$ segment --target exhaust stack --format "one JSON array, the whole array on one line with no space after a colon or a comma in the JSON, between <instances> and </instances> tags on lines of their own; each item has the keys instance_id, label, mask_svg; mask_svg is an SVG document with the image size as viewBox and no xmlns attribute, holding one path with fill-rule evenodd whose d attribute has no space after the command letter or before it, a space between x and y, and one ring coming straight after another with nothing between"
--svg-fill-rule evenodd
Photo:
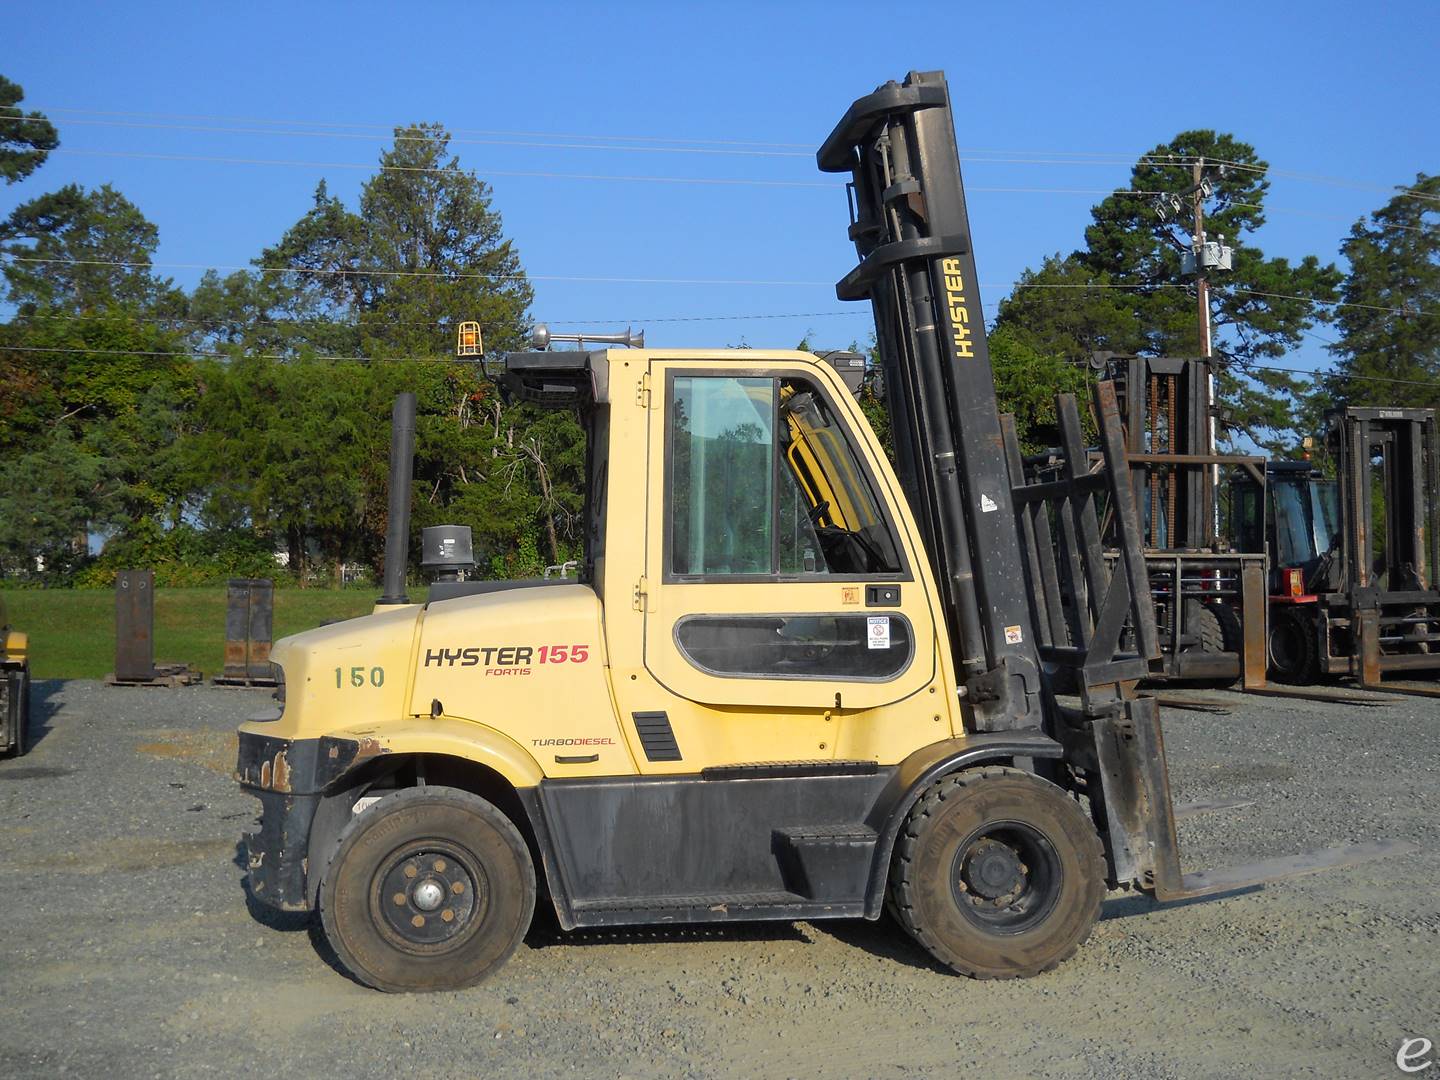
<instances>
[{"instance_id":1,"label":"exhaust stack","mask_svg":"<svg viewBox=\"0 0 1440 1080\"><path fill-rule=\"evenodd\" d=\"M377 604L384 605L405 604L410 602L405 590L408 564L408 549L416 416L416 394L407 392L396 395L392 412L392 434L390 458L388 521L384 561L384 591Z\"/></svg>"}]
</instances>

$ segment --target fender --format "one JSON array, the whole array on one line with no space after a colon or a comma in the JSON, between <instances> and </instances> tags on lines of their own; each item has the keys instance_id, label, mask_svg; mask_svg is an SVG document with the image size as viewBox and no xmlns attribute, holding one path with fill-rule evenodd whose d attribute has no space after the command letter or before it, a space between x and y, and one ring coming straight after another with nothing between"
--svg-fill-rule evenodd
<instances>
[{"instance_id":1,"label":"fender","mask_svg":"<svg viewBox=\"0 0 1440 1080\"><path fill-rule=\"evenodd\" d=\"M912 807L933 783L946 774L992 761L1022 757L1060 758L1065 753L1062 746L1038 729L977 734L942 741L918 749L903 760L876 802L870 818L876 827L877 839L866 897L866 918L874 920L881 915L893 850L900 830Z\"/></svg>"},{"instance_id":2,"label":"fender","mask_svg":"<svg viewBox=\"0 0 1440 1080\"><path fill-rule=\"evenodd\" d=\"M503 777L518 792L535 786L543 776L539 766L528 752L499 731L481 724L443 715L435 717L404 718L331 733L319 740L322 784L309 826L304 873L305 908L315 907L320 884L364 786L354 783L358 772L376 762L382 763L386 756L436 755L456 758L484 765Z\"/></svg>"},{"instance_id":3,"label":"fender","mask_svg":"<svg viewBox=\"0 0 1440 1080\"><path fill-rule=\"evenodd\" d=\"M333 743L353 742L355 749L345 768L332 774L326 786L327 793L342 789L344 779L361 766L384 754L436 754L465 759L487 766L502 776L517 790L537 785L543 777L542 769L530 753L502 732L483 724L443 715L432 717L410 717L334 732L325 738Z\"/></svg>"}]
</instances>

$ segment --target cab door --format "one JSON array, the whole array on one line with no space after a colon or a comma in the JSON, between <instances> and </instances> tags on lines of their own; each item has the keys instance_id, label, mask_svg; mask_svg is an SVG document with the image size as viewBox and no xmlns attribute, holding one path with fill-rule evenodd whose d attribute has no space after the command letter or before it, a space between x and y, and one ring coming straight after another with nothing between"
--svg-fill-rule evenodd
<instances>
[{"instance_id":1,"label":"cab door","mask_svg":"<svg viewBox=\"0 0 1440 1080\"><path fill-rule=\"evenodd\" d=\"M724 716L771 715L769 747L748 760L775 760L792 741L818 758L827 744L808 727L835 710L874 709L903 700L931 685L937 671L933 616L914 569L915 555L900 532L872 460L875 441L857 433L858 410L829 373L811 365L747 369L728 362L651 361L650 382L655 394L648 444L650 484L660 481L660 496L649 499L644 604L644 665L668 693L716 713L707 723L725 724Z\"/></svg>"}]
</instances>

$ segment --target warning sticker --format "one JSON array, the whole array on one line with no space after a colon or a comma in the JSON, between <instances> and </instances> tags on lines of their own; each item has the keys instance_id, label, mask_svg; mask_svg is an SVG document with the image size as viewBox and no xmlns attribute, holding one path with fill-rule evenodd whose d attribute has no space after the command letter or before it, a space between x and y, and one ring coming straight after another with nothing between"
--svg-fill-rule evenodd
<instances>
[{"instance_id":1,"label":"warning sticker","mask_svg":"<svg viewBox=\"0 0 1440 1080\"><path fill-rule=\"evenodd\" d=\"M1004 636L1006 644L1019 644L1023 642L1023 633L1020 625L1012 625L1004 628Z\"/></svg>"},{"instance_id":2,"label":"warning sticker","mask_svg":"<svg viewBox=\"0 0 1440 1080\"><path fill-rule=\"evenodd\" d=\"M868 644L869 649L889 649L891 645L890 626L890 618L886 616L867 616Z\"/></svg>"},{"instance_id":3,"label":"warning sticker","mask_svg":"<svg viewBox=\"0 0 1440 1080\"><path fill-rule=\"evenodd\" d=\"M843 586L842 593L841 603L845 605L858 605L860 602L860 590L858 586Z\"/></svg>"},{"instance_id":4,"label":"warning sticker","mask_svg":"<svg viewBox=\"0 0 1440 1080\"><path fill-rule=\"evenodd\" d=\"M986 494L982 493L980 502L982 511L986 513L996 511L998 508L996 501Z\"/></svg>"}]
</instances>

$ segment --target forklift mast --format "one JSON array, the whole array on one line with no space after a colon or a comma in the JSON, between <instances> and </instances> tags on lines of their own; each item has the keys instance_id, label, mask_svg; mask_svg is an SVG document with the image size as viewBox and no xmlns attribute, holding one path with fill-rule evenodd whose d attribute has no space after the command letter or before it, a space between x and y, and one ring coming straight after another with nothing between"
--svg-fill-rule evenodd
<instances>
[{"instance_id":1,"label":"forklift mast","mask_svg":"<svg viewBox=\"0 0 1440 1080\"><path fill-rule=\"evenodd\" d=\"M840 300L870 300L874 310L880 366L894 435L898 474L929 552L954 650L954 661L979 731L1043 727L1040 660L995 393L947 87L942 72L911 73L902 84L888 83L852 105L816 155L821 171L851 173L851 237L862 261L836 285Z\"/></svg>"},{"instance_id":2,"label":"forklift mast","mask_svg":"<svg viewBox=\"0 0 1440 1080\"><path fill-rule=\"evenodd\" d=\"M1358 594L1413 593L1412 601L1422 603L1434 601L1440 557L1440 444L1437 440L1437 414L1431 409L1350 407L1327 414L1328 434L1341 480L1345 567L1343 577L1345 588ZM1375 535L1376 518L1384 522L1383 536Z\"/></svg>"}]
</instances>

